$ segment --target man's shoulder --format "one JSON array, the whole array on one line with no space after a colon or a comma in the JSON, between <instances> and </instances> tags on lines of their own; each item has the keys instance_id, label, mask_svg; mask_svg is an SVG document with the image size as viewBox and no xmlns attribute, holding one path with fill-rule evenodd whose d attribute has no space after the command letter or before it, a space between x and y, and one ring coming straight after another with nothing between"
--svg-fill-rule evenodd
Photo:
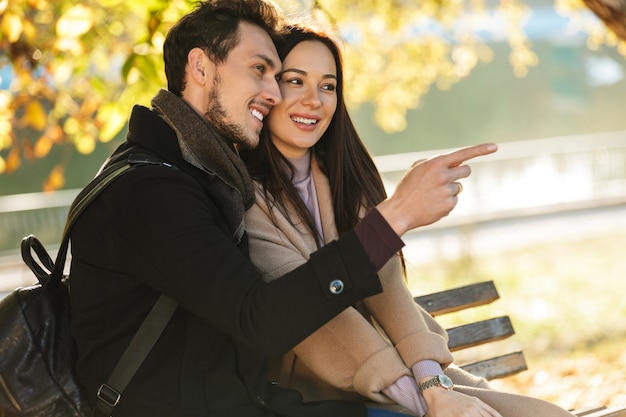
<instances>
[{"instance_id":1,"label":"man's shoulder","mask_svg":"<svg viewBox=\"0 0 626 417\"><path fill-rule=\"evenodd\" d=\"M144 106L135 104L131 112L128 127L128 133L127 137L138 135L145 132L163 133L163 129L171 130L171 128L154 110Z\"/></svg>"}]
</instances>

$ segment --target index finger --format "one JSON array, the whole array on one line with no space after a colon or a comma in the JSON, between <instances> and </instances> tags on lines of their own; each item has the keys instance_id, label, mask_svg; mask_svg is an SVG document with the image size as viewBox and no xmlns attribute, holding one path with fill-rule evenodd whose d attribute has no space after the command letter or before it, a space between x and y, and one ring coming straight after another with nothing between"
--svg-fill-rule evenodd
<instances>
[{"instance_id":1,"label":"index finger","mask_svg":"<svg viewBox=\"0 0 626 417\"><path fill-rule=\"evenodd\" d=\"M446 154L442 155L446 162L449 167L454 167L460 165L464 162L473 158L490 154L496 152L498 148L496 144L492 143L485 143L477 145L461 148Z\"/></svg>"}]
</instances>

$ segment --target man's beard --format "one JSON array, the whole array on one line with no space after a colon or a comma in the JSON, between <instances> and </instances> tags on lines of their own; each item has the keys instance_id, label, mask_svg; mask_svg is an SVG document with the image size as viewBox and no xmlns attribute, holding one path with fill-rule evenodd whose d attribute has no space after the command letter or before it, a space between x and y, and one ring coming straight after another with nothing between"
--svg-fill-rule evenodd
<instances>
[{"instance_id":1,"label":"man's beard","mask_svg":"<svg viewBox=\"0 0 626 417\"><path fill-rule=\"evenodd\" d=\"M215 127L225 138L230 139L233 143L237 144L242 148L251 148L250 140L243 126L229 121L227 119L227 114L220 101L221 83L217 73L213 81L213 87L208 97L207 109L204 115L207 121Z\"/></svg>"}]
</instances>

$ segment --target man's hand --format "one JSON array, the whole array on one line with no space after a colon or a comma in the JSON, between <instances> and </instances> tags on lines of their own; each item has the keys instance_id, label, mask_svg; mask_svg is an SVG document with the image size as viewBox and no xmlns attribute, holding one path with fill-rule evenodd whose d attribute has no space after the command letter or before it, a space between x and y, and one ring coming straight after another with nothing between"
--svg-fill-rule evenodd
<instances>
[{"instance_id":1,"label":"man's hand","mask_svg":"<svg viewBox=\"0 0 626 417\"><path fill-rule=\"evenodd\" d=\"M443 388L437 387L431 387L422 392L428 407L427 417L502 417L502 415L485 403L479 399L453 390L449 391Z\"/></svg>"},{"instance_id":2,"label":"man's hand","mask_svg":"<svg viewBox=\"0 0 626 417\"><path fill-rule=\"evenodd\" d=\"M495 152L498 147L494 144L483 144L460 149L425 160L416 161L400 180L393 195L382 202L377 206L379 211L399 236L415 228L433 223L448 215L458 202L457 195L462 189L457 180L468 177L471 172L470 166L462 164L467 160Z\"/></svg>"}]
</instances>

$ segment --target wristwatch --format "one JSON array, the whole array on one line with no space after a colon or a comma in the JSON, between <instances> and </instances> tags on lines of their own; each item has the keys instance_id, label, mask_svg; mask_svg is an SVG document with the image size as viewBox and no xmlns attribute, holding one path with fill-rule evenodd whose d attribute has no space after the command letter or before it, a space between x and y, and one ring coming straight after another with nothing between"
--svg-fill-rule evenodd
<instances>
[{"instance_id":1,"label":"wristwatch","mask_svg":"<svg viewBox=\"0 0 626 417\"><path fill-rule=\"evenodd\" d=\"M420 391L424 391L429 388L438 386L444 388L448 390L452 390L454 388L454 384L450 378L444 374L440 374L424 382L419 384Z\"/></svg>"}]
</instances>

